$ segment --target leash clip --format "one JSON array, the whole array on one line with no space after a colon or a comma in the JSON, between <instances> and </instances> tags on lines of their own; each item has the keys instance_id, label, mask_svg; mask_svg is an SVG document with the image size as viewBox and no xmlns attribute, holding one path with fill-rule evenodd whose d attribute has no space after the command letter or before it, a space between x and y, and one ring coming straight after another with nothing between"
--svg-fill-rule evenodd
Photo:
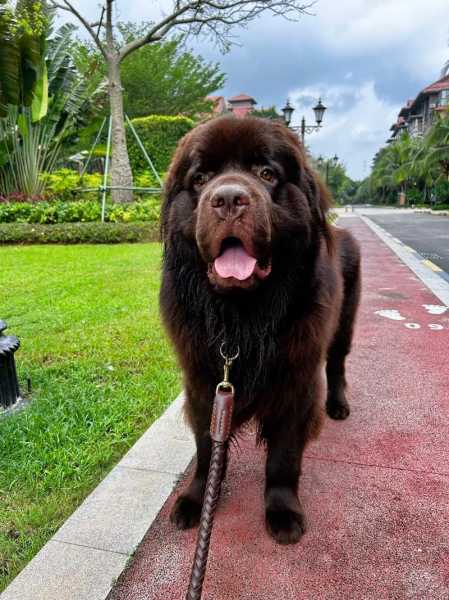
<instances>
[{"instance_id":1,"label":"leash clip","mask_svg":"<svg viewBox=\"0 0 449 600\"><path fill-rule=\"evenodd\" d=\"M232 365L234 361L238 358L239 354L239 347L237 347L237 350L234 356L227 356L224 352L225 342L223 342L220 347L220 354L224 361L224 376L223 381L217 384L216 391L217 394L220 391L229 390L234 396L234 386L230 383L229 378L229 372Z\"/></svg>"}]
</instances>

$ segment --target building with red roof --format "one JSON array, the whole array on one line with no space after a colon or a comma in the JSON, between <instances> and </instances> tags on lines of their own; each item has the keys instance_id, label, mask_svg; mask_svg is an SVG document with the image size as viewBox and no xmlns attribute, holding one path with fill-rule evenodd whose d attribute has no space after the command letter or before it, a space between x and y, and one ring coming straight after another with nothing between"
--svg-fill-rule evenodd
<instances>
[{"instance_id":1,"label":"building with red roof","mask_svg":"<svg viewBox=\"0 0 449 600\"><path fill-rule=\"evenodd\" d=\"M254 98L246 94L243 93L230 98L226 101L223 96L209 96L205 99L212 102L214 116L227 113L232 113L237 117L242 118L250 114L257 102Z\"/></svg>"},{"instance_id":2,"label":"building with red roof","mask_svg":"<svg viewBox=\"0 0 449 600\"><path fill-rule=\"evenodd\" d=\"M232 97L228 99L228 105L231 112L237 117L244 117L251 113L254 107L257 103L255 99L248 95L244 94L239 94L239 95Z\"/></svg>"},{"instance_id":3,"label":"building with red roof","mask_svg":"<svg viewBox=\"0 0 449 600\"><path fill-rule=\"evenodd\" d=\"M449 110L449 74L445 76L421 90L414 100L408 100L405 106L402 107L398 115L397 121L391 126L390 131L392 131L391 137L388 141L394 141L402 132L406 130L413 136L418 136L422 135L427 131L434 121L436 114Z\"/></svg>"}]
</instances>

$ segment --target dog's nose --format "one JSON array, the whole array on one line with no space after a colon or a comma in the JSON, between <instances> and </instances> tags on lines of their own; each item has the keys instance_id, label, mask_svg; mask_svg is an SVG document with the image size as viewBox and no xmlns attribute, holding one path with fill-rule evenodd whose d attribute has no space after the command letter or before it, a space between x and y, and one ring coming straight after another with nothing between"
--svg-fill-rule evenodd
<instances>
[{"instance_id":1,"label":"dog's nose","mask_svg":"<svg viewBox=\"0 0 449 600\"><path fill-rule=\"evenodd\" d=\"M219 216L224 219L229 217L236 218L242 214L250 203L249 195L243 187L233 184L223 184L214 190L210 199L211 205Z\"/></svg>"}]
</instances>

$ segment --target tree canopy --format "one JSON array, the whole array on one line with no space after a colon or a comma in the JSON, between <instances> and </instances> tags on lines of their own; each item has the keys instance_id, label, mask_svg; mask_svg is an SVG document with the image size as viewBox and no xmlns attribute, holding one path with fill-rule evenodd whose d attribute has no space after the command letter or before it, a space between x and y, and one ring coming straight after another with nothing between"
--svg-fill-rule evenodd
<instances>
[{"instance_id":1,"label":"tree canopy","mask_svg":"<svg viewBox=\"0 0 449 600\"><path fill-rule=\"evenodd\" d=\"M277 111L277 110L274 104L272 106L264 108L265 107L261 107L252 111L252 116L264 118L275 119L280 119L283 117Z\"/></svg>"},{"instance_id":2,"label":"tree canopy","mask_svg":"<svg viewBox=\"0 0 449 600\"><path fill-rule=\"evenodd\" d=\"M178 37L171 40L164 41L145 46L139 52L131 54L121 65L121 72L124 95L125 112L131 117L138 117L154 114L174 115L181 114L190 116L210 110L210 104L204 99L211 93L223 87L226 79L218 64L206 63L201 56L197 56L183 46L183 39ZM127 36L131 39L137 36Z\"/></svg>"},{"instance_id":3,"label":"tree canopy","mask_svg":"<svg viewBox=\"0 0 449 600\"><path fill-rule=\"evenodd\" d=\"M342 204L352 203L358 188L359 182L352 180L347 174L346 167L343 163L331 158L324 158L320 156L319 158L312 157L312 164L314 168L319 174L328 187L335 201Z\"/></svg>"}]
</instances>

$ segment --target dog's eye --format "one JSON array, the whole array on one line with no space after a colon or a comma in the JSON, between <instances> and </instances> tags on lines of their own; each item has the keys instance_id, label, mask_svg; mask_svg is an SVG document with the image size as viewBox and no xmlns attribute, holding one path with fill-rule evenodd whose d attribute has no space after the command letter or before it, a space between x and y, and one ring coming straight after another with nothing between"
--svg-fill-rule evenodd
<instances>
[{"instance_id":1,"label":"dog's eye","mask_svg":"<svg viewBox=\"0 0 449 600\"><path fill-rule=\"evenodd\" d=\"M267 182L272 183L275 181L276 177L274 172L271 168L267 167L263 167L259 170L258 174L260 178Z\"/></svg>"},{"instance_id":2,"label":"dog's eye","mask_svg":"<svg viewBox=\"0 0 449 600\"><path fill-rule=\"evenodd\" d=\"M210 177L206 174L202 173L196 173L193 178L193 183L195 187L201 187L205 185L208 181Z\"/></svg>"}]
</instances>

